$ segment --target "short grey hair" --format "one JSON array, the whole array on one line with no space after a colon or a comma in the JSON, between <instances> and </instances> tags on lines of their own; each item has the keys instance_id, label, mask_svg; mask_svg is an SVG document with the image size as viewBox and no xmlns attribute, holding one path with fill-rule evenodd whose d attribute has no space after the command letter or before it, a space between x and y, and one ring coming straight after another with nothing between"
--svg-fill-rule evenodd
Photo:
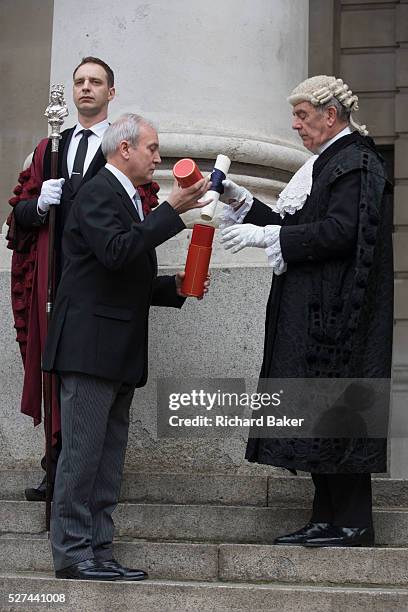
<instances>
[{"instance_id":1,"label":"short grey hair","mask_svg":"<svg viewBox=\"0 0 408 612\"><path fill-rule=\"evenodd\" d=\"M345 122L350 123L350 117L351 113L350 110L345 107L337 98L333 96L330 100L325 103L321 105L316 107L318 111L322 112L326 110L330 107L335 107L337 112L337 118L341 121Z\"/></svg>"},{"instance_id":2,"label":"short grey hair","mask_svg":"<svg viewBox=\"0 0 408 612\"><path fill-rule=\"evenodd\" d=\"M139 115L132 113L127 113L122 115L108 127L103 136L101 147L105 158L112 156L118 148L121 141L125 140L129 142L131 146L136 147L138 143L140 132L140 126L144 124L155 129L155 127L151 122Z\"/></svg>"}]
</instances>

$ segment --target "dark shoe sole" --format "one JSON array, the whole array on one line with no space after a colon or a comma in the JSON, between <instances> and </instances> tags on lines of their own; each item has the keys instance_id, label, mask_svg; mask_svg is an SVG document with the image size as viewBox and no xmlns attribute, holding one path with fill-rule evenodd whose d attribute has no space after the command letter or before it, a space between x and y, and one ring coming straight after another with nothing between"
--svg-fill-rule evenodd
<instances>
[{"instance_id":1,"label":"dark shoe sole","mask_svg":"<svg viewBox=\"0 0 408 612\"><path fill-rule=\"evenodd\" d=\"M66 576L57 575L57 573L56 572L55 577L58 579L68 579L75 580L104 581L116 581L121 579L121 577L120 576L112 578L106 578L96 577L98 578L90 577Z\"/></svg>"},{"instance_id":2,"label":"dark shoe sole","mask_svg":"<svg viewBox=\"0 0 408 612\"><path fill-rule=\"evenodd\" d=\"M307 547L315 548L326 547L332 547L336 548L341 547L374 547L376 542L371 542L363 543L359 542L353 543L322 543L306 542L301 545Z\"/></svg>"}]
</instances>

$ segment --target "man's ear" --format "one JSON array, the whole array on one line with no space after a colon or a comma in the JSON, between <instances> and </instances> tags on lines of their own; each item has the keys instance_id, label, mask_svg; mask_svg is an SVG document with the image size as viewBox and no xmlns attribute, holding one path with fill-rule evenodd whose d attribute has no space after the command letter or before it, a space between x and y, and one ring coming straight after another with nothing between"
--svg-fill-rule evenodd
<instances>
[{"instance_id":1,"label":"man's ear","mask_svg":"<svg viewBox=\"0 0 408 612\"><path fill-rule=\"evenodd\" d=\"M129 145L128 141L124 140L122 140L119 144L119 145L118 149L123 159L128 160L129 158Z\"/></svg>"},{"instance_id":2,"label":"man's ear","mask_svg":"<svg viewBox=\"0 0 408 612\"><path fill-rule=\"evenodd\" d=\"M337 110L335 106L329 106L327 110L327 126L331 128L335 124L337 117Z\"/></svg>"},{"instance_id":3,"label":"man's ear","mask_svg":"<svg viewBox=\"0 0 408 612\"><path fill-rule=\"evenodd\" d=\"M109 89L108 96L108 100L109 102L114 98L116 93L115 88L116 87L112 87L110 88Z\"/></svg>"}]
</instances>

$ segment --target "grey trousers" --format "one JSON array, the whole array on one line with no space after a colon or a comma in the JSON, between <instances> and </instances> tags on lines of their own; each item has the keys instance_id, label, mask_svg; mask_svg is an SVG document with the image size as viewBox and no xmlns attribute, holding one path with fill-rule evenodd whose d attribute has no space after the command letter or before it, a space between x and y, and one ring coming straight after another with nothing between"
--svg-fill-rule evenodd
<instances>
[{"instance_id":1,"label":"grey trousers","mask_svg":"<svg viewBox=\"0 0 408 612\"><path fill-rule=\"evenodd\" d=\"M78 373L61 373L61 424L62 448L57 467L51 519L51 542L55 569L59 570L88 559L105 560L112 559L112 545L114 526L111 515L118 502L128 435L129 411L135 387Z\"/></svg>"}]
</instances>

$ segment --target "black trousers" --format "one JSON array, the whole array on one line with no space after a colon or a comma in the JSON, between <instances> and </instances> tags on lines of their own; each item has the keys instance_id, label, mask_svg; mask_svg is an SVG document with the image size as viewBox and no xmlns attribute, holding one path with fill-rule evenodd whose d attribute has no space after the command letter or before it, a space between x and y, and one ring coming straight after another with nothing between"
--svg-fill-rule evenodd
<instances>
[{"instance_id":1,"label":"black trousers","mask_svg":"<svg viewBox=\"0 0 408 612\"><path fill-rule=\"evenodd\" d=\"M134 391L132 386L79 373L61 373L61 418L62 448L57 467L51 518L51 541L55 570L61 569L88 559L109 560L113 558L112 545L114 530L112 514L118 502L128 435L129 413Z\"/></svg>"},{"instance_id":2,"label":"black trousers","mask_svg":"<svg viewBox=\"0 0 408 612\"><path fill-rule=\"evenodd\" d=\"M372 496L371 473L349 474L321 474L311 473L315 488L315 494L313 504L312 522L326 522L341 527L362 527L372 528L373 524L372 513Z\"/></svg>"}]
</instances>

